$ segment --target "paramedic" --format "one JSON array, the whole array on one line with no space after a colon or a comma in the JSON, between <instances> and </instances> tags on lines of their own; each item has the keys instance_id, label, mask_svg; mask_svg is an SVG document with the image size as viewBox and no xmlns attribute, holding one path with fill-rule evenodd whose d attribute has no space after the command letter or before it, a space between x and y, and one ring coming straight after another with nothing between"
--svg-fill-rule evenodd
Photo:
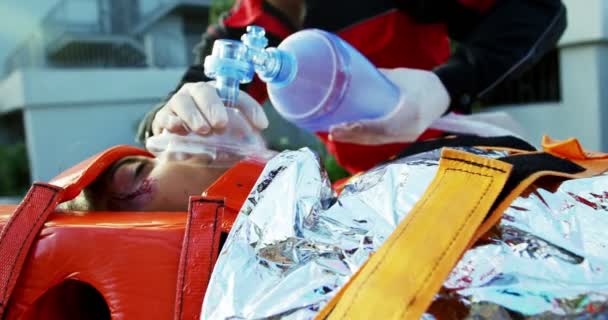
<instances>
[{"instance_id":1,"label":"paramedic","mask_svg":"<svg viewBox=\"0 0 608 320\"><path fill-rule=\"evenodd\" d=\"M140 141L163 130L181 133L191 130L203 135L226 125L227 116L215 92L201 82L207 80L200 64L211 48L215 39L222 38L238 39L245 31L246 26L254 24L265 28L272 47L288 35L303 28L319 28L336 33L360 51L403 90L405 104L389 115L381 119L355 122L334 126L329 133L318 134L329 150L346 169L352 172L365 170L397 153L409 142L441 136L441 132L427 129L432 122L447 112L469 113L471 104L489 92L503 80L517 75L535 63L554 46L566 27L566 10L560 0L384 0L380 1L360 0L238 0L231 11L218 24L209 27L196 51L199 63L189 68L174 92L167 101L150 112L142 122L138 134ZM249 120L259 129L267 127L268 121L258 102L265 100L265 87L255 80L247 89L251 96L244 96L239 102ZM448 37L457 43L451 55Z\"/></svg>"}]
</instances>

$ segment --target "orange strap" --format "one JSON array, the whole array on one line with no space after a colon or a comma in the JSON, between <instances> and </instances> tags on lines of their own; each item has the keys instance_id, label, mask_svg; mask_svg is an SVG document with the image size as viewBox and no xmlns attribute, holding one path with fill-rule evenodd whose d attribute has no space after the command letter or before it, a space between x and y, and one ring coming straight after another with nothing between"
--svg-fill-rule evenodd
<instances>
[{"instance_id":1,"label":"orange strap","mask_svg":"<svg viewBox=\"0 0 608 320\"><path fill-rule=\"evenodd\" d=\"M203 197L193 197L190 202L190 206L181 253L178 272L174 320L186 319L199 319L203 299L218 255L224 208L224 199Z\"/></svg>"},{"instance_id":2,"label":"orange strap","mask_svg":"<svg viewBox=\"0 0 608 320\"><path fill-rule=\"evenodd\" d=\"M319 315L318 319L324 318L329 314L329 319L418 319L430 304L433 296L440 288L444 280L457 262L477 228L482 222L508 178L512 166L503 162L449 149L444 149L437 174L423 196L377 252L369 260Z\"/></svg>"},{"instance_id":3,"label":"orange strap","mask_svg":"<svg viewBox=\"0 0 608 320\"><path fill-rule=\"evenodd\" d=\"M553 140L547 136L543 136L542 145L544 152L560 158L566 159L584 168L586 170L579 173L573 174L551 171L539 171L529 176L517 185L495 208L477 231L475 235L471 240L471 245L491 229L495 225L500 221L503 213L517 197L523 193L527 188L540 178L546 176L553 176L571 179L592 177L608 171L608 154L587 151L583 149L578 140L573 138L562 141Z\"/></svg>"},{"instance_id":4,"label":"orange strap","mask_svg":"<svg viewBox=\"0 0 608 320\"><path fill-rule=\"evenodd\" d=\"M12 215L0 233L0 319L2 318L13 290L15 286L31 247L39 232L49 215L60 201L62 194L62 189L55 186L41 183L36 183L30 189L24 199Z\"/></svg>"}]
</instances>

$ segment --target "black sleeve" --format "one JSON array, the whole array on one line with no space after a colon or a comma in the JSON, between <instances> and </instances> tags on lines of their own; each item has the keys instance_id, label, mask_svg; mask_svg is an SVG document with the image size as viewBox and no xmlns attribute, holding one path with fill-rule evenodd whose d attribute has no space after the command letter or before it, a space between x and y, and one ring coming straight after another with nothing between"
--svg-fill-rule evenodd
<instances>
[{"instance_id":1,"label":"black sleeve","mask_svg":"<svg viewBox=\"0 0 608 320\"><path fill-rule=\"evenodd\" d=\"M566 9L560 0L497 0L494 6L483 14L464 5L459 0L406 0L399 3L414 19L424 23L436 23L441 22L446 24L450 38L456 41L457 45L452 55L446 63L437 67L434 71L442 81L450 94L452 103L449 109L470 112L471 103L489 92L505 79L517 76L537 62L545 54L555 46L566 27Z\"/></svg>"}]
</instances>

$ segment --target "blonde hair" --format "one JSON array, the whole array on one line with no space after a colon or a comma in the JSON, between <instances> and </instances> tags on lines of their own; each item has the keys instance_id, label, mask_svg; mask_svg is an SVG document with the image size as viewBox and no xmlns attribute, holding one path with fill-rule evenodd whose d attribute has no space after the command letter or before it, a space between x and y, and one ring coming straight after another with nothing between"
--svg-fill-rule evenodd
<instances>
[{"instance_id":1,"label":"blonde hair","mask_svg":"<svg viewBox=\"0 0 608 320\"><path fill-rule=\"evenodd\" d=\"M84 188L74 199L64 202L57 206L57 209L64 211L101 211L108 210L107 197L106 177L110 169L107 169L99 175L92 183Z\"/></svg>"}]
</instances>

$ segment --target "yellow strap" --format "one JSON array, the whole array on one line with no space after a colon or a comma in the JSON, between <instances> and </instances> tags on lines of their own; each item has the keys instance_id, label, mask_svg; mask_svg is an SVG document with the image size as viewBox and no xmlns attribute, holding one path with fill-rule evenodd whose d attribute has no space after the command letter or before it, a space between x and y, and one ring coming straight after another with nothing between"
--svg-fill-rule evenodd
<instances>
[{"instance_id":1,"label":"yellow strap","mask_svg":"<svg viewBox=\"0 0 608 320\"><path fill-rule=\"evenodd\" d=\"M506 163L450 149L444 149L436 176L421 199L382 246L327 305L318 315L317 319L368 319L418 319L429 306L434 296L465 249L505 184L512 167Z\"/></svg>"}]
</instances>

